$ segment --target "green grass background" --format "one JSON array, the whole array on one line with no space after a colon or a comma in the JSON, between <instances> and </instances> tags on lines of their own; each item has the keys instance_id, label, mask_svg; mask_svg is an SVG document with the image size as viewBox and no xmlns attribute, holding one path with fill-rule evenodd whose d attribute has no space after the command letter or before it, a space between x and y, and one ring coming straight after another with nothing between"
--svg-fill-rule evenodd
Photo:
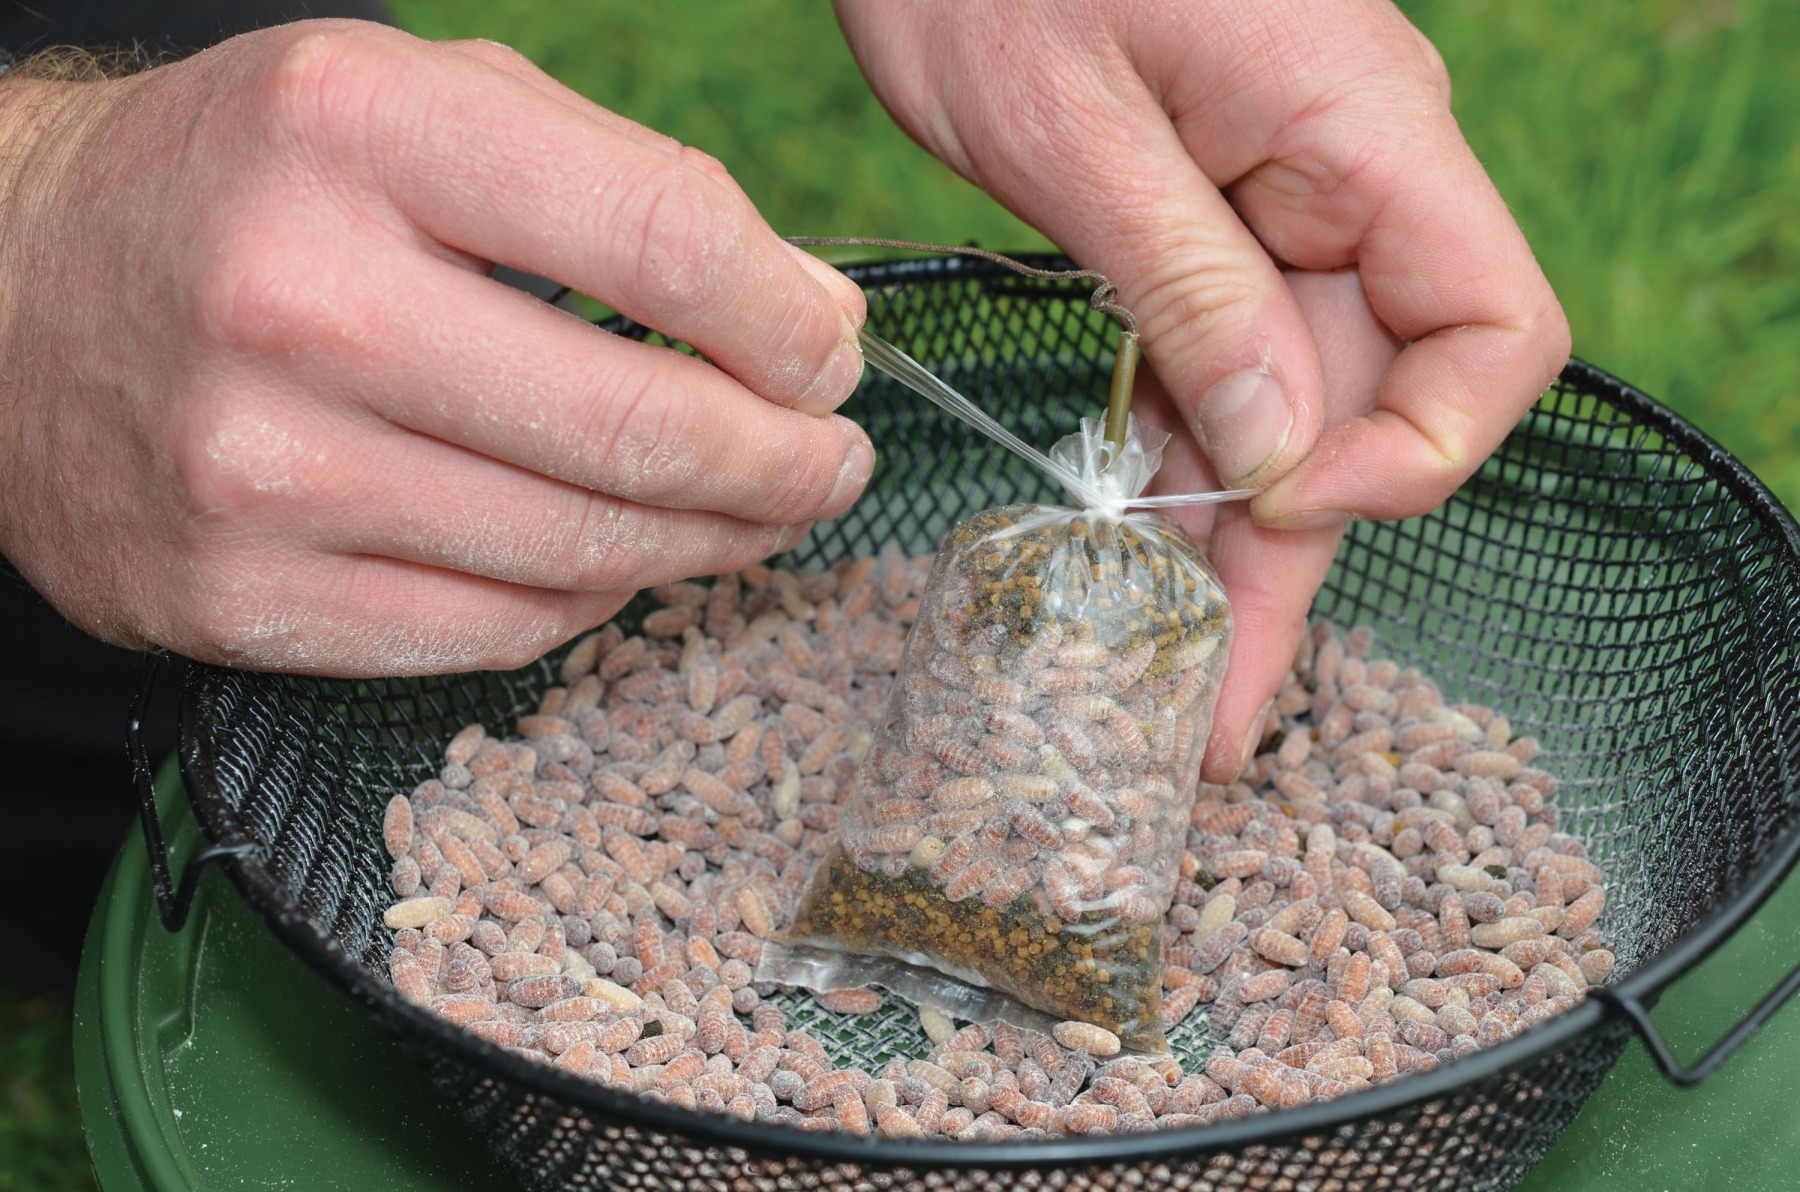
<instances>
[{"instance_id":1,"label":"green grass background","mask_svg":"<svg viewBox=\"0 0 1800 1192\"><path fill-rule=\"evenodd\" d=\"M1738 455L1791 506L1800 508L1800 85L1800 5L1790 0L1583 0L1411 0L1402 6L1441 49L1456 82L1456 115L1535 248L1571 319L1576 352L1665 400ZM389 0L404 25L427 38L483 36L512 44L582 94L718 156L779 230L789 233L882 235L1013 248L1044 247L1045 241L918 149L891 125L859 76L823 1L764 0L654 6L597 0ZM0 995L0 1191L90 1187L73 1097L67 1013L53 1002Z\"/></svg>"}]
</instances>

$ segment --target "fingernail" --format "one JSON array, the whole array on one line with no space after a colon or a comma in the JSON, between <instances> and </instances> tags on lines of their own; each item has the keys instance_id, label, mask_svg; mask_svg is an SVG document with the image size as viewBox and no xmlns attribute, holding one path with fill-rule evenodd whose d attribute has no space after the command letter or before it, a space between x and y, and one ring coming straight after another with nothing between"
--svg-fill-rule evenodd
<instances>
[{"instance_id":1,"label":"fingernail","mask_svg":"<svg viewBox=\"0 0 1800 1192\"><path fill-rule=\"evenodd\" d=\"M1275 702L1273 697L1264 704L1251 724L1243 750L1238 773L1240 777L1248 771L1253 761L1258 747L1265 736L1267 724Z\"/></svg>"},{"instance_id":2,"label":"fingernail","mask_svg":"<svg viewBox=\"0 0 1800 1192\"><path fill-rule=\"evenodd\" d=\"M1292 411L1278 382L1266 371L1249 370L1232 375L1214 386L1199 401L1195 431L1222 483L1235 486L1250 483L1274 460L1284 445L1292 423Z\"/></svg>"},{"instance_id":3,"label":"fingernail","mask_svg":"<svg viewBox=\"0 0 1800 1192\"><path fill-rule=\"evenodd\" d=\"M788 527L778 539L774 553L781 554L793 549L805 538L812 528L812 523L808 522Z\"/></svg>"},{"instance_id":4,"label":"fingernail","mask_svg":"<svg viewBox=\"0 0 1800 1192\"><path fill-rule=\"evenodd\" d=\"M863 357L854 329L846 318L843 324L844 340L834 349L825 366L808 390L794 405L795 410L811 414L823 414L835 409L849 396L861 379L863 368Z\"/></svg>"},{"instance_id":5,"label":"fingernail","mask_svg":"<svg viewBox=\"0 0 1800 1192\"><path fill-rule=\"evenodd\" d=\"M859 286L844 274L797 245L788 245L803 267L832 294L833 298L848 316L860 318L864 307L864 296Z\"/></svg>"},{"instance_id":6,"label":"fingernail","mask_svg":"<svg viewBox=\"0 0 1800 1192\"><path fill-rule=\"evenodd\" d=\"M1309 530L1339 527L1349 523L1350 515L1342 511L1328 510L1315 510L1271 518L1258 516L1253 503L1252 514L1259 525L1285 530Z\"/></svg>"},{"instance_id":7,"label":"fingernail","mask_svg":"<svg viewBox=\"0 0 1800 1192\"><path fill-rule=\"evenodd\" d=\"M872 472L874 461L874 451L867 439L863 438L852 447L842 464L831 494L824 508L826 517L836 517L847 511L860 495Z\"/></svg>"}]
</instances>

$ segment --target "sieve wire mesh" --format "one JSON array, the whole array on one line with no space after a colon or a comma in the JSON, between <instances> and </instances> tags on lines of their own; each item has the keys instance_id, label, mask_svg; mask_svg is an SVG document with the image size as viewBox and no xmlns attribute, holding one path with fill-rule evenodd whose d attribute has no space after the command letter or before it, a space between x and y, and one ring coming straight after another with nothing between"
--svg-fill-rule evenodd
<instances>
[{"instance_id":1,"label":"sieve wire mesh","mask_svg":"<svg viewBox=\"0 0 1800 1192\"><path fill-rule=\"evenodd\" d=\"M1609 875L1608 931L1623 981L1734 898L1773 859L1800 802L1800 536L1788 515L1734 460L1657 404L1588 366L1574 363L1486 465L1438 512L1401 523L1353 523L1314 608L1319 617L1377 628L1379 651L1434 677L1449 697L1490 704L1544 744L1541 766L1562 778L1561 816ZM555 656L516 672L343 683L191 666L183 688L182 763L193 806L214 841L255 847L226 863L239 889L285 941L412 1043L439 1089L532 1188L758 1189L954 1187L1244 1189L1509 1188L1546 1152L1620 1054L1629 1028L1593 1001L1494 1050L1339 1101L1193 1130L1113 1138L905 1144L788 1131L643 1103L497 1051L403 1002L387 985L381 910L389 899L379 822L385 800L435 773L445 740L469 720L500 729L553 683ZM983 262L931 258L851 270L868 291L871 325L1031 441L1047 444L1092 411L1112 363L1109 321L1088 309L1084 287L1018 278ZM819 526L786 560L797 567L875 551L889 540L922 554L962 516L1013 500L1057 499L1043 478L882 376L870 375L847 406L881 450L868 495L843 520ZM840 1060L867 1068L926 1047L908 1011L844 1019L796 997L783 1006ZM1198 1023L1173 1039L1189 1063L1208 1048ZM661 340L629 323L619 333Z\"/></svg>"}]
</instances>

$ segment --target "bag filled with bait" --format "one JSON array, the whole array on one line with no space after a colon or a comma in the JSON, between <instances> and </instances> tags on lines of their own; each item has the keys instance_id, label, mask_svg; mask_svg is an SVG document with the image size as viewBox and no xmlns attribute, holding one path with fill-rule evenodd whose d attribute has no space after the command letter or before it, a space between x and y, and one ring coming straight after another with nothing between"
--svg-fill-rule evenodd
<instances>
[{"instance_id":1,"label":"bag filled with bait","mask_svg":"<svg viewBox=\"0 0 1800 1192\"><path fill-rule=\"evenodd\" d=\"M1161 1050L1163 933L1215 698L1228 655L1231 615L1217 576L1189 535L1149 506L1197 503L1227 493L1143 499L1169 436L1125 418L1122 444L1091 419L1044 457L976 411L956 411L1060 479L1074 506L1013 505L982 512L951 529L935 561L894 689L840 822L840 838L810 881L789 937L792 942L866 956L893 958L999 991L1055 1018L1097 1023L1141 1050Z\"/></svg>"}]
</instances>

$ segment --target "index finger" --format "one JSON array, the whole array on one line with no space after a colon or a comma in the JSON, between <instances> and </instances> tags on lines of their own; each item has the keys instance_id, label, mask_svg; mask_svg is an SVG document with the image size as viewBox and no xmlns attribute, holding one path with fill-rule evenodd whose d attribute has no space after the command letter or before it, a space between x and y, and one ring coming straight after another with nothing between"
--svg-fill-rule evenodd
<instances>
[{"instance_id":1,"label":"index finger","mask_svg":"<svg viewBox=\"0 0 1800 1192\"><path fill-rule=\"evenodd\" d=\"M862 369L855 334L862 315L861 292L847 279L804 263L782 242L715 162L697 151L623 133L610 112L574 104L493 65L384 29L331 27L296 39L287 47L273 84L287 107L322 113L324 128L359 130L356 136L326 133L324 151L348 159L351 176L365 179L420 233L450 248L550 278L606 302L633 319L691 344L756 393L777 404L820 414L837 406L852 389Z\"/></svg>"}]
</instances>

